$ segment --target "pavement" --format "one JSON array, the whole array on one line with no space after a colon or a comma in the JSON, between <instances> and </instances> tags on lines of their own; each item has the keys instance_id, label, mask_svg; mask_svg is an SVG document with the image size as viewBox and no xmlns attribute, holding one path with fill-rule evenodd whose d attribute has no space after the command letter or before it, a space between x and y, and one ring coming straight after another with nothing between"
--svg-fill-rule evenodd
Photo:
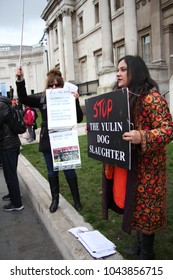
<instances>
[{"instance_id":1,"label":"pavement","mask_svg":"<svg viewBox=\"0 0 173 280\"><path fill-rule=\"evenodd\" d=\"M8 212L4 212L2 209L3 205L10 203L7 201L3 201L1 198L3 195L8 193L5 181L4 180L3 171L4 170L0 169L0 228L0 260L50 260L52 259L57 260L61 260L63 259L62 255L53 241L39 217L34 208L31 202L21 188L22 194L22 199L24 206L24 210L18 211Z\"/></svg>"},{"instance_id":2,"label":"pavement","mask_svg":"<svg viewBox=\"0 0 173 280\"><path fill-rule=\"evenodd\" d=\"M58 210L54 213L50 213L49 208L51 197L48 181L36 170L24 156L20 155L18 165L18 173L23 203L25 208L21 211L7 212L2 211L2 206L6 203L0 199L0 260L44 260L93 260L93 258L77 239L68 231L71 228L82 226L86 227L90 230L93 230L92 226L88 223L86 223L78 211L76 211L60 194L60 201ZM3 175L2 168L0 171L0 196L6 194L7 190ZM102 258L108 260L122 260L123 258L118 252L111 256ZM85 124L78 124L78 136L85 134ZM37 136L35 142L39 141L39 129L37 129L36 134ZM28 143L20 136L23 145Z\"/></svg>"}]
</instances>

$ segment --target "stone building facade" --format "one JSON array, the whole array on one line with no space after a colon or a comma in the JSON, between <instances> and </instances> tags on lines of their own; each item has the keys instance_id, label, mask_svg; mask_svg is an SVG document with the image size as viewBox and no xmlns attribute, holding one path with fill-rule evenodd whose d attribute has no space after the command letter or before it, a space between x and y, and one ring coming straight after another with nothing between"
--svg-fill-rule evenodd
<instances>
[{"instance_id":1,"label":"stone building facade","mask_svg":"<svg viewBox=\"0 0 173 280\"><path fill-rule=\"evenodd\" d=\"M45 20L48 43L49 67L59 66L65 80L76 82L82 94L87 90L80 85L92 85L96 80L98 83L96 89L97 93L103 93L110 90L115 80L115 70L118 59L126 54L139 54L144 60L149 68L151 75L159 84L161 93L165 95L170 104L170 80L173 74L173 0L47 0L47 4L42 13L41 17Z\"/></svg>"},{"instance_id":2,"label":"stone building facade","mask_svg":"<svg viewBox=\"0 0 173 280\"><path fill-rule=\"evenodd\" d=\"M145 61L153 78L159 83L161 93L165 96L168 101L172 114L173 112L173 0L47 0L47 4L41 15L45 23L45 34L48 50L43 46L23 46L22 51L22 65L24 69L28 93L36 93L44 91L44 84L47 70L55 66L59 66L65 80L76 83L79 87L79 92L81 96L81 103L92 94L100 94L111 90L116 78L115 72L118 59L127 54L139 54ZM10 84L15 88L15 69L18 64L19 46L4 46L0 45L0 83L5 83L8 91Z\"/></svg>"},{"instance_id":3,"label":"stone building facade","mask_svg":"<svg viewBox=\"0 0 173 280\"><path fill-rule=\"evenodd\" d=\"M26 83L28 94L43 92L45 85L45 80L47 68L46 61L46 55L44 46L36 45L38 46L22 46L22 66L24 71ZM17 97L15 82L16 80L15 73L16 67L20 66L19 65L19 60L20 46L10 45L0 45L0 84L5 85L6 90L8 93L10 85L14 88L14 97Z\"/></svg>"}]
</instances>

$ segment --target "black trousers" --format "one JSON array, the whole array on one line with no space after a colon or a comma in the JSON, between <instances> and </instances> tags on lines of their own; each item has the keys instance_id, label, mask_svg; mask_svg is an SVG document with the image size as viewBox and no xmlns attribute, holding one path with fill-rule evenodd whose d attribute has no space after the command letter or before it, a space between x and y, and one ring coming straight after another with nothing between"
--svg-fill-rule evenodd
<instances>
[{"instance_id":1,"label":"black trousers","mask_svg":"<svg viewBox=\"0 0 173 280\"><path fill-rule=\"evenodd\" d=\"M9 192L10 198L11 201L14 206L19 207L22 205L21 196L19 185L19 182L17 172L18 158L20 150L18 149L14 150L12 150L0 151L0 155L2 162L3 166L3 170L4 176L7 186Z\"/></svg>"}]
</instances>

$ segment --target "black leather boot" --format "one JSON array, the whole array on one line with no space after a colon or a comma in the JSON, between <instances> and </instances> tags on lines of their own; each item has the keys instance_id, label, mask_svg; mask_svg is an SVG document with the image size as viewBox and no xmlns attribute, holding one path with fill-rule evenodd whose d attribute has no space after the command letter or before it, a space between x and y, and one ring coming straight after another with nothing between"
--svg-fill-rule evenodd
<instances>
[{"instance_id":1,"label":"black leather boot","mask_svg":"<svg viewBox=\"0 0 173 280\"><path fill-rule=\"evenodd\" d=\"M50 212L53 213L58 209L59 199L59 180L58 176L54 177L48 177L48 182L49 180L50 187L52 198L52 202L49 208Z\"/></svg>"},{"instance_id":2,"label":"black leather boot","mask_svg":"<svg viewBox=\"0 0 173 280\"><path fill-rule=\"evenodd\" d=\"M137 232L136 236L136 240L135 244L131 247L124 250L124 252L128 255L138 255L139 257L141 250L141 246L142 240L141 242L142 237L142 233L138 232Z\"/></svg>"},{"instance_id":3,"label":"black leather boot","mask_svg":"<svg viewBox=\"0 0 173 280\"><path fill-rule=\"evenodd\" d=\"M153 248L154 248L154 244L155 234L148 235L146 234L142 234L141 248L140 257L141 260L154 260L155 258L155 254Z\"/></svg>"},{"instance_id":4,"label":"black leather boot","mask_svg":"<svg viewBox=\"0 0 173 280\"><path fill-rule=\"evenodd\" d=\"M67 181L69 185L74 202L75 208L78 211L82 210L83 207L80 201L80 197L79 193L78 186L77 176L74 177L70 179L67 179Z\"/></svg>"}]
</instances>

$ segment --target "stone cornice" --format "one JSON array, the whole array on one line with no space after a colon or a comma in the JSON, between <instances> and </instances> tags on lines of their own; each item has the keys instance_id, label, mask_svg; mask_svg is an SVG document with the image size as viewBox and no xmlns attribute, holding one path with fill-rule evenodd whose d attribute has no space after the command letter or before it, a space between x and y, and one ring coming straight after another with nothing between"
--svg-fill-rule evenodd
<instances>
[{"instance_id":1,"label":"stone cornice","mask_svg":"<svg viewBox=\"0 0 173 280\"><path fill-rule=\"evenodd\" d=\"M169 6L172 5L173 5L173 1L171 0L167 0L166 2L161 5L161 9L163 10L171 7Z\"/></svg>"},{"instance_id":2,"label":"stone cornice","mask_svg":"<svg viewBox=\"0 0 173 280\"><path fill-rule=\"evenodd\" d=\"M51 13L55 10L55 8L63 2L63 0L49 0L46 6L41 15L41 18L45 20L46 21Z\"/></svg>"}]
</instances>

